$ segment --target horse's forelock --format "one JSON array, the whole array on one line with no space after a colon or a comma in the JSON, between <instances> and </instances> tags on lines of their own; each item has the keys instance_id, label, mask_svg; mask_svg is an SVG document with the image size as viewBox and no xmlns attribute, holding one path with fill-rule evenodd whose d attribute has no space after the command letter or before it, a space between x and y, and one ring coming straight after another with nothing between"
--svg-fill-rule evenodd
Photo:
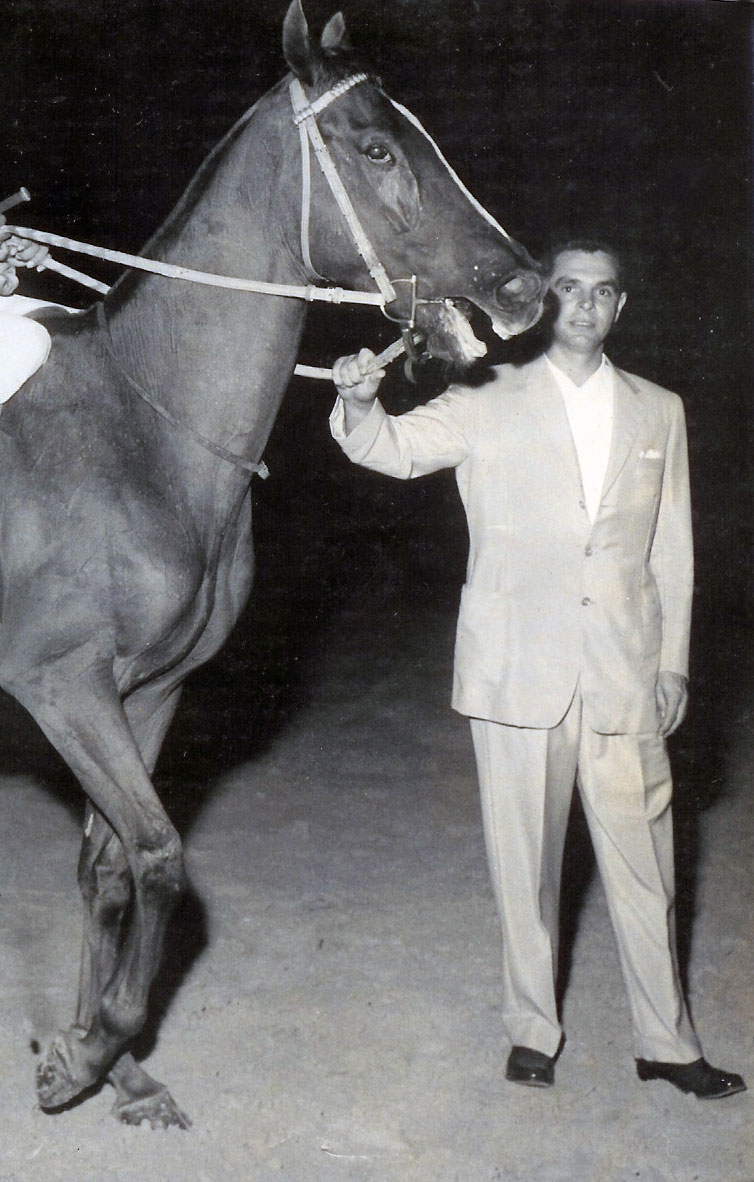
<instances>
[{"instance_id":1,"label":"horse's forelock","mask_svg":"<svg viewBox=\"0 0 754 1182\"><path fill-rule=\"evenodd\" d=\"M314 84L326 90L356 73L367 73L369 81L373 81L369 68L369 64L357 53L352 50L339 47L329 50L320 50L316 62L314 70Z\"/></svg>"}]
</instances>

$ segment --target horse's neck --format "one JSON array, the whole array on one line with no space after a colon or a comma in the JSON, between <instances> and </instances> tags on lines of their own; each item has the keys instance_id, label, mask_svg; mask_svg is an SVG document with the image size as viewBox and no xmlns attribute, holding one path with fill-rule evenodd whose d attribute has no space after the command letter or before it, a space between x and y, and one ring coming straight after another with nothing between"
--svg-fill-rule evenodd
<instances>
[{"instance_id":1,"label":"horse's neck","mask_svg":"<svg viewBox=\"0 0 754 1182\"><path fill-rule=\"evenodd\" d=\"M263 296L156 277L129 277L109 302L108 313L114 345L123 367L174 415L205 436L247 458L257 458L266 441L294 365L305 316L304 305L296 299ZM286 114L268 97L253 114L236 127L205 164L169 220L150 242L145 253L166 261L209 272L298 285L303 276L284 240L281 215L290 220L300 198L296 156L297 136Z\"/></svg>"}]
</instances>

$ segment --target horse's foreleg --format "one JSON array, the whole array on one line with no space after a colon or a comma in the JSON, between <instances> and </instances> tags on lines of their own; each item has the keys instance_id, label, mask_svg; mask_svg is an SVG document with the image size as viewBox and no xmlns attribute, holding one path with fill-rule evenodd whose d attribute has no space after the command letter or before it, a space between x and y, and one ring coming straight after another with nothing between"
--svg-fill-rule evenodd
<instances>
[{"instance_id":1,"label":"horse's foreleg","mask_svg":"<svg viewBox=\"0 0 754 1182\"><path fill-rule=\"evenodd\" d=\"M75 1029L83 1035L90 1029L99 1011L102 994L116 967L125 915L131 896L131 876L121 843L104 818L88 804L79 870L79 882L84 902L84 928L78 1002ZM190 1120L174 1101L167 1088L147 1074L127 1051L110 1068L107 1077L117 1092L112 1112L121 1122L136 1125L146 1121L153 1127L190 1127Z\"/></svg>"},{"instance_id":2,"label":"horse's foreleg","mask_svg":"<svg viewBox=\"0 0 754 1182\"><path fill-rule=\"evenodd\" d=\"M52 1108L61 1106L98 1081L142 1027L146 1016L148 992L160 959L166 925L183 883L181 844L160 803L112 680L104 672L95 678L93 662L82 661L80 652L74 670L63 657L40 679L12 676L6 667L4 682L29 710L76 775L89 798L119 837L131 876L132 892L129 921L107 982L97 980L93 993L92 959L87 987L92 995L80 1005L79 1017L87 1017L86 1029L78 1023L55 1037L38 1065L37 1089L41 1107ZM104 960L95 969L101 979Z\"/></svg>"},{"instance_id":3,"label":"horse's foreleg","mask_svg":"<svg viewBox=\"0 0 754 1182\"><path fill-rule=\"evenodd\" d=\"M131 875L121 843L101 814L88 804L79 869L79 882L84 902L84 934L76 1027L87 1031L99 1010L102 992L114 971L122 938L124 916L131 897ZM153 1127L190 1127L190 1119L176 1104L165 1085L155 1080L127 1052L110 1067L107 1077L117 1092L112 1112L123 1123L138 1125L145 1121ZM164 691L156 686L140 691L126 702L126 714L148 771L152 773L167 729L173 717L180 695L180 686Z\"/></svg>"},{"instance_id":4,"label":"horse's foreleg","mask_svg":"<svg viewBox=\"0 0 754 1182\"><path fill-rule=\"evenodd\" d=\"M122 844L106 818L88 801L78 871L78 881L84 903L84 929L77 1015L77 1025L87 1030L99 1009L103 990L113 974L122 940L124 916L132 895L131 874ZM148 773L153 772L165 734L174 715L180 696L180 686L171 686L166 691L156 684L139 691L124 704L126 715Z\"/></svg>"},{"instance_id":5,"label":"horse's foreleg","mask_svg":"<svg viewBox=\"0 0 754 1182\"><path fill-rule=\"evenodd\" d=\"M102 993L113 973L117 962L125 913L130 902L132 885L131 874L120 839L99 811L87 802L84 832L78 870L78 881L84 904L84 923L76 1027L84 1032L88 1031L99 1010Z\"/></svg>"}]
</instances>

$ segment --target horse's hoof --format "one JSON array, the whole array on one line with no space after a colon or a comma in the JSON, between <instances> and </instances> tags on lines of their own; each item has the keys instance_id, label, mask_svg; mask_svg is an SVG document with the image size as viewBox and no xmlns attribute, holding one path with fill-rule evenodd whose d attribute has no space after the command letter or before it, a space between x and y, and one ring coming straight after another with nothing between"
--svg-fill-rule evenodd
<instances>
[{"instance_id":1,"label":"horse's hoof","mask_svg":"<svg viewBox=\"0 0 754 1182\"><path fill-rule=\"evenodd\" d=\"M40 1106L44 1109L55 1109L63 1106L97 1081L98 1073L84 1063L80 1054L78 1064L74 1046L65 1033L58 1033L50 1043L36 1067L36 1089Z\"/></svg>"},{"instance_id":2,"label":"horse's hoof","mask_svg":"<svg viewBox=\"0 0 754 1182\"><path fill-rule=\"evenodd\" d=\"M191 1120L177 1105L167 1089L163 1086L152 1095L126 1100L117 1100L111 1109L112 1115L125 1124L137 1126L146 1121L153 1129L177 1127L185 1130L191 1128Z\"/></svg>"}]
</instances>

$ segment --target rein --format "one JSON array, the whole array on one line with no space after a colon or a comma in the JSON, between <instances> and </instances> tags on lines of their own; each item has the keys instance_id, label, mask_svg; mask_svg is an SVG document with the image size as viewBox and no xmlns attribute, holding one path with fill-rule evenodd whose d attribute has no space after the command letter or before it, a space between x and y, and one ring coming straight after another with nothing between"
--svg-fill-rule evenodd
<instances>
[{"instance_id":1,"label":"rein","mask_svg":"<svg viewBox=\"0 0 754 1182\"><path fill-rule=\"evenodd\" d=\"M279 284L214 274L93 245L52 233L14 225L5 225L3 231L47 245L57 247L173 279L178 279L209 286L298 299L308 302L320 301L335 304L348 303L384 306L385 300L382 294L347 290L337 287L320 288L312 284L304 286ZM105 294L108 288L94 279L89 285Z\"/></svg>"}]
</instances>

